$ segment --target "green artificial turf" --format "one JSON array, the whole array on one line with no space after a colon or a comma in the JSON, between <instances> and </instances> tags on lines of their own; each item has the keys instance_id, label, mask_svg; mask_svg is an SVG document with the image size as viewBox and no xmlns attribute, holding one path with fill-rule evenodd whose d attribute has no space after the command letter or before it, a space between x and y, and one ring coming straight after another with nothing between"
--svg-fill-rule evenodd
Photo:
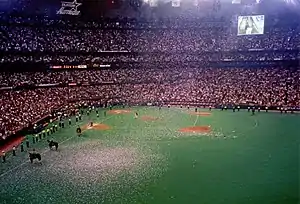
<instances>
[{"instance_id":1,"label":"green artificial turf","mask_svg":"<svg viewBox=\"0 0 300 204\"><path fill-rule=\"evenodd\" d=\"M19 203L41 204L46 203L68 204L83 203L174 204L217 204L221 203L264 204L296 204L299 200L299 153L300 121L299 115L260 112L253 116L245 110L238 112L213 110L210 116L199 116L189 114L195 110L175 108L138 107L130 108L131 113L113 115L108 113L105 117L101 108L99 119L94 112L89 117L85 115L80 125L86 125L91 119L95 123L102 123L110 126L111 130L84 130L82 137L77 137L75 131L76 127L74 119L71 127L65 122L67 127L50 136L60 143L58 152L48 150L46 138L33 145L43 156L42 165L28 163L28 154L19 152L16 157L9 156L6 163L0 163L0 204ZM140 163L112 176L104 176L93 168L93 164L89 167L82 166L70 163L69 169L67 164L69 158L83 157L87 163L91 162L98 163L101 158L94 157L102 151L122 147L136 150ZM209 134L191 133L180 133L178 129L190 126L210 126L212 130ZM153 121L145 121L141 119L144 115L154 117ZM134 118L134 112L139 112L139 119ZM77 150L80 156L74 156ZM202 108L201 112L209 112ZM97 158L97 161L88 159ZM74 165L77 169L70 168Z\"/></svg>"}]
</instances>

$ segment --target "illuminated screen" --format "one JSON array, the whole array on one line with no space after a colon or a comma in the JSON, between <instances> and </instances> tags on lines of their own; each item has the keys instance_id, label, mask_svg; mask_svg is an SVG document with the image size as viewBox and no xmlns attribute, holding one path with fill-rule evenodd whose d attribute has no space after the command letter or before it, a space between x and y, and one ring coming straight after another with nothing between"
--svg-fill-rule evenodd
<instances>
[{"instance_id":1,"label":"illuminated screen","mask_svg":"<svg viewBox=\"0 0 300 204\"><path fill-rule=\"evenodd\" d=\"M264 19L265 21L264 15L256 15L254 16L239 16L238 19L238 35L253 35L264 34Z\"/></svg>"},{"instance_id":2,"label":"illuminated screen","mask_svg":"<svg viewBox=\"0 0 300 204\"><path fill-rule=\"evenodd\" d=\"M232 0L232 4L241 4L241 0Z\"/></svg>"}]
</instances>

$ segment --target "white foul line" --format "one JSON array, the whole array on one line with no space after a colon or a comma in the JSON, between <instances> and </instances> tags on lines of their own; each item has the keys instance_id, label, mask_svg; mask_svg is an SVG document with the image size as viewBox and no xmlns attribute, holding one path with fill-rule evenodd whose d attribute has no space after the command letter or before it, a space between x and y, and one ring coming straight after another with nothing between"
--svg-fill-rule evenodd
<instances>
[{"instance_id":1,"label":"white foul line","mask_svg":"<svg viewBox=\"0 0 300 204\"><path fill-rule=\"evenodd\" d=\"M193 126L195 126L197 124L199 117L199 115L197 115L197 117L195 121Z\"/></svg>"}]
</instances>

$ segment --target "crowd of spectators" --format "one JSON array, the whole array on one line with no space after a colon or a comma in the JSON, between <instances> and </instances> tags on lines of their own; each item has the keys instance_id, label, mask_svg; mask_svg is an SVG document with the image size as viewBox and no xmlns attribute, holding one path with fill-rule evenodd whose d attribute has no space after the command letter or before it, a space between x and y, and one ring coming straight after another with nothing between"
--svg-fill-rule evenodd
<instances>
[{"instance_id":1,"label":"crowd of spectators","mask_svg":"<svg viewBox=\"0 0 300 204\"><path fill-rule=\"evenodd\" d=\"M128 63L137 62L143 63L144 62L180 62L197 62L203 64L212 62L229 61L251 61L256 62L267 61L294 60L298 60L300 57L298 52L292 50L284 52L280 51L276 52L264 52L260 51L242 52L226 52L204 53L185 53L187 52L179 53L151 53L129 54L107 55L102 56L84 55L24 55L8 54L0 57L0 64L15 63L32 63L30 62L42 63L48 66L52 65L75 64L87 64L87 65L95 63L113 63L124 62Z\"/></svg>"},{"instance_id":2,"label":"crowd of spectators","mask_svg":"<svg viewBox=\"0 0 300 204\"><path fill-rule=\"evenodd\" d=\"M14 18L11 22L3 22L0 16L0 65L17 62L44 63L50 65L80 63L87 64L113 63L117 64L116 69L84 70L7 73L1 72L0 77L0 133L6 136L51 113L53 109L67 105L70 101L99 99L105 102L145 103L150 102L168 103L172 101L206 103L214 105L227 104L256 104L262 106L300 107L300 69L270 68L221 68L206 66L208 62L253 61L270 61L299 60L300 38L300 26L280 27L276 26L266 28L264 35L242 36L237 36L235 27L228 22L206 23L202 24L196 21L184 24L152 22L136 22L84 23L80 22L75 26L65 21L39 21ZM41 88L41 84L52 84L52 86Z\"/></svg>"},{"instance_id":3,"label":"crowd of spectators","mask_svg":"<svg viewBox=\"0 0 300 204\"><path fill-rule=\"evenodd\" d=\"M189 52L224 51L239 50L260 49L271 50L294 49L299 49L299 28L280 29L274 28L265 31L265 35L245 36L236 37L236 30L228 30L224 27L213 29L158 29L136 30L123 30L117 29L113 30L91 29L65 29L38 27L26 27L6 26L2 25L0 28L1 35L0 40L0 51L11 52L49 52L53 53L62 52L72 52L95 53L107 51L140 52Z\"/></svg>"},{"instance_id":4,"label":"crowd of spectators","mask_svg":"<svg viewBox=\"0 0 300 204\"><path fill-rule=\"evenodd\" d=\"M245 60L257 61L270 60L294 60L300 57L297 51L300 47L300 25L266 27L263 35L241 36L237 36L237 28L228 22L212 22L200 23L196 21L187 22L183 24L152 22L127 22L129 21L99 23L91 22L79 22L74 27L74 22L70 24L68 21L59 21L47 20L40 22L36 19L29 19L13 18L12 22L6 20L4 24L0 17L0 54L0 63L25 62L40 62L48 64L67 63L80 63L89 64L95 61L106 62L142 62L165 61L199 61L203 62L234 60L238 61ZM119 55L103 55L103 53L113 53L124 53Z\"/></svg>"},{"instance_id":5,"label":"crowd of spectators","mask_svg":"<svg viewBox=\"0 0 300 204\"><path fill-rule=\"evenodd\" d=\"M153 69L138 67L134 69L79 70L52 72L19 73L11 74L1 74L0 77L1 86L15 86L28 83L30 84L77 83L95 84L84 86L74 86L54 87L18 90L7 90L1 91L0 100L0 110L1 114L0 119L2 130L7 135L11 132L26 126L45 115L50 114L52 110L61 106L66 105L71 101L78 100L85 100L100 99L102 102L107 101L133 103L162 102L166 103L174 101L189 102L203 102L213 104L241 104L254 103L263 106L295 107L300 106L300 89L299 85L300 73L299 69L293 70L278 68L261 69L229 68L225 69L217 68L182 67L180 66L167 69ZM102 84L100 83L111 82L108 84Z\"/></svg>"}]
</instances>

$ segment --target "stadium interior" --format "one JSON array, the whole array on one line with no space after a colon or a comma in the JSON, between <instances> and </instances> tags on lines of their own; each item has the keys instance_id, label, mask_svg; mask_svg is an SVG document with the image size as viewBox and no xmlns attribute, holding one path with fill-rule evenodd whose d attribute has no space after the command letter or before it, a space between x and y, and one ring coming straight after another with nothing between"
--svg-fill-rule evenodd
<instances>
[{"instance_id":1,"label":"stadium interior","mask_svg":"<svg viewBox=\"0 0 300 204\"><path fill-rule=\"evenodd\" d=\"M147 203L195 203L292 204L299 203L299 186L300 40L300 0L91 0L0 0L0 158L0 199L3 204L20 203ZM79 128L81 133L75 132L74 128Z\"/></svg>"}]
</instances>

